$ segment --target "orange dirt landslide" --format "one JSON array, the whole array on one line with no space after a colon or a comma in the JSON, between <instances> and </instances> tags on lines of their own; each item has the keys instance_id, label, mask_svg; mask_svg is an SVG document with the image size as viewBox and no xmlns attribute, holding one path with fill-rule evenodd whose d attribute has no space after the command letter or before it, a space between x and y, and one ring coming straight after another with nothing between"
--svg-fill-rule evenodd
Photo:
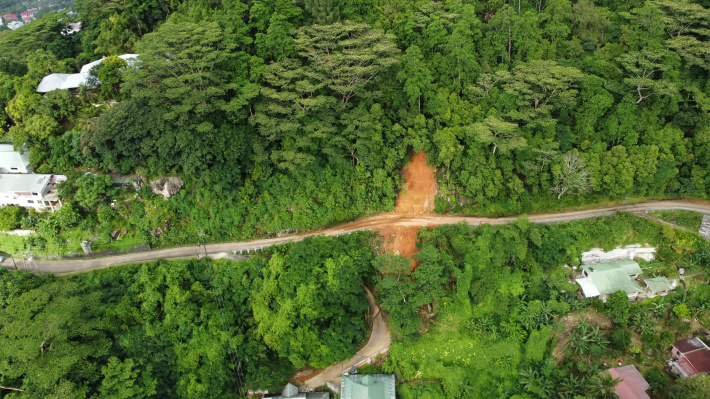
<instances>
[{"instance_id":1,"label":"orange dirt landslide","mask_svg":"<svg viewBox=\"0 0 710 399\"><path fill-rule=\"evenodd\" d=\"M402 169L402 173L406 180L404 187L400 194L395 206L395 213L404 214L420 214L431 213L434 209L434 201L437 191L437 185L434 171L426 164L426 154L423 151L413 154L412 158L409 163Z\"/></svg>"},{"instance_id":2,"label":"orange dirt landslide","mask_svg":"<svg viewBox=\"0 0 710 399\"><path fill-rule=\"evenodd\" d=\"M395 206L394 214L405 215L419 215L431 213L434 209L434 202L438 189L434 172L426 163L426 153L422 152L414 153L408 165L402 169L402 174L406 180ZM418 232L423 226L403 226L391 225L380 228L379 231L383 238L384 252L405 256L410 259L420 250L416 246ZM413 267L419 265L412 260Z\"/></svg>"}]
</instances>

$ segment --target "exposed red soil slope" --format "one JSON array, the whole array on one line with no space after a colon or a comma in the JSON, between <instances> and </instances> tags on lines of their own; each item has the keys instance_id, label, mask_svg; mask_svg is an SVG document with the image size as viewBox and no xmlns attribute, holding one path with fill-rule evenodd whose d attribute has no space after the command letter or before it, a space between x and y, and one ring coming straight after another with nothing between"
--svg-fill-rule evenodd
<instances>
[{"instance_id":1,"label":"exposed red soil slope","mask_svg":"<svg viewBox=\"0 0 710 399\"><path fill-rule=\"evenodd\" d=\"M437 186L434 170L427 165L425 152L413 153L412 159L402 170L402 175L406 178L404 186L396 203L394 214L403 215L421 215L431 213L434 209ZM417 233L423 226L399 226L392 225L383 227L379 230L384 242L384 251L405 256L411 259L413 255L419 251L416 247ZM413 267L419 265L412 260Z\"/></svg>"},{"instance_id":2,"label":"exposed red soil slope","mask_svg":"<svg viewBox=\"0 0 710 399\"><path fill-rule=\"evenodd\" d=\"M426 154L423 151L413 154L412 158L409 163L402 169L402 175L406 178L405 183L395 206L395 213L408 215L415 214L424 214L433 212L435 204L434 202L437 191L437 184L434 172L426 163Z\"/></svg>"}]
</instances>

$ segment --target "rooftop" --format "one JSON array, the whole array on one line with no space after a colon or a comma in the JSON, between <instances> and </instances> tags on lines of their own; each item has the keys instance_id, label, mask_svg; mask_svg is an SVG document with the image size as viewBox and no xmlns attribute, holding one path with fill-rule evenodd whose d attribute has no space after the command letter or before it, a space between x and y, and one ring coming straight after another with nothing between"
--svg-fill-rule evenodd
<instances>
[{"instance_id":1,"label":"rooftop","mask_svg":"<svg viewBox=\"0 0 710 399\"><path fill-rule=\"evenodd\" d=\"M673 289L673 287L670 283L666 277L655 277L653 278L645 279L643 280L646 284L651 292L655 292L668 291Z\"/></svg>"},{"instance_id":2,"label":"rooftop","mask_svg":"<svg viewBox=\"0 0 710 399\"><path fill-rule=\"evenodd\" d=\"M27 150L24 150L22 154L14 149L12 144L0 144L0 168L26 168L29 164L29 154Z\"/></svg>"},{"instance_id":3,"label":"rooftop","mask_svg":"<svg viewBox=\"0 0 710 399\"><path fill-rule=\"evenodd\" d=\"M75 89L88 83L89 73L93 67L102 63L105 58L100 59L82 66L80 73L72 74L51 74L44 77L38 86L36 92L41 93L46 93L53 90L60 89ZM129 65L133 65L138 56L137 54L126 54L118 56L118 57L125 60Z\"/></svg>"},{"instance_id":4,"label":"rooftop","mask_svg":"<svg viewBox=\"0 0 710 399\"><path fill-rule=\"evenodd\" d=\"M40 193L49 183L52 175L44 174L0 174L0 193L29 192Z\"/></svg>"},{"instance_id":5,"label":"rooftop","mask_svg":"<svg viewBox=\"0 0 710 399\"><path fill-rule=\"evenodd\" d=\"M587 297L612 294L618 291L624 291L628 294L634 293L642 291L641 287L629 275L641 274L641 270L636 262L629 260L624 260L600 264L586 265L581 267L588 274L588 278L581 278L577 280Z\"/></svg>"},{"instance_id":6,"label":"rooftop","mask_svg":"<svg viewBox=\"0 0 710 399\"><path fill-rule=\"evenodd\" d=\"M643 273L640 267L635 261L631 260L620 260L611 262L596 264L586 265L582 266L582 269L588 272L602 272L620 269L624 271L629 275L634 275Z\"/></svg>"},{"instance_id":7,"label":"rooftop","mask_svg":"<svg viewBox=\"0 0 710 399\"><path fill-rule=\"evenodd\" d=\"M383 374L365 375L353 374L355 375L343 375L341 382L341 399L395 399L395 377L392 373L387 375Z\"/></svg>"},{"instance_id":8,"label":"rooftop","mask_svg":"<svg viewBox=\"0 0 710 399\"><path fill-rule=\"evenodd\" d=\"M708 349L708 348L703 341L696 337L691 337L693 338L689 338L679 341L675 342L673 345L674 348L684 354L695 351L699 349Z\"/></svg>"},{"instance_id":9,"label":"rooftop","mask_svg":"<svg viewBox=\"0 0 710 399\"><path fill-rule=\"evenodd\" d=\"M633 364L622 367L609 369L608 371L612 376L614 378L621 378L622 380L615 386L615 392L619 397L621 399L651 399L645 392L650 386Z\"/></svg>"}]
</instances>

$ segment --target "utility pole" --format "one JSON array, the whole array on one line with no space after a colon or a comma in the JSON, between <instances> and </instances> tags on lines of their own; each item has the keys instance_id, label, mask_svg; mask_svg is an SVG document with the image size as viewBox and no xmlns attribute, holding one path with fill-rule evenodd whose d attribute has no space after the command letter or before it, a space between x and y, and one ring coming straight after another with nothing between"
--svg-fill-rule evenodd
<instances>
[{"instance_id":1,"label":"utility pole","mask_svg":"<svg viewBox=\"0 0 710 399\"><path fill-rule=\"evenodd\" d=\"M198 236L198 240L196 245L197 247L197 258L198 260L202 258L207 256L206 241L205 236L203 232L203 230L199 230L197 234Z\"/></svg>"},{"instance_id":2,"label":"utility pole","mask_svg":"<svg viewBox=\"0 0 710 399\"><path fill-rule=\"evenodd\" d=\"M32 253L31 246L26 250L26 251L22 253L22 258L25 271L28 271L28 263L29 265L29 272L32 272L32 264L34 261L34 266L36 271L39 272L39 270L35 260L34 259L34 254Z\"/></svg>"},{"instance_id":3,"label":"utility pole","mask_svg":"<svg viewBox=\"0 0 710 399\"><path fill-rule=\"evenodd\" d=\"M628 199L628 195L626 195L625 198L624 203L622 207L622 210L621 211L623 212L626 205Z\"/></svg>"}]
</instances>

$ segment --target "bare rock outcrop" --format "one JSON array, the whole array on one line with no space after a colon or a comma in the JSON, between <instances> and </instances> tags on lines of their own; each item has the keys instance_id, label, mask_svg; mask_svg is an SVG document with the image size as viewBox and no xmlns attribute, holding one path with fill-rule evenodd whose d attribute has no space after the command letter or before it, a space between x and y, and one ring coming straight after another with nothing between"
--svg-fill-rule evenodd
<instances>
[{"instance_id":1,"label":"bare rock outcrop","mask_svg":"<svg viewBox=\"0 0 710 399\"><path fill-rule=\"evenodd\" d=\"M149 183L151 188L154 193L162 195L166 200L177 193L184 188L184 182L178 177L172 176L170 177L163 177L157 180L153 181Z\"/></svg>"}]
</instances>

